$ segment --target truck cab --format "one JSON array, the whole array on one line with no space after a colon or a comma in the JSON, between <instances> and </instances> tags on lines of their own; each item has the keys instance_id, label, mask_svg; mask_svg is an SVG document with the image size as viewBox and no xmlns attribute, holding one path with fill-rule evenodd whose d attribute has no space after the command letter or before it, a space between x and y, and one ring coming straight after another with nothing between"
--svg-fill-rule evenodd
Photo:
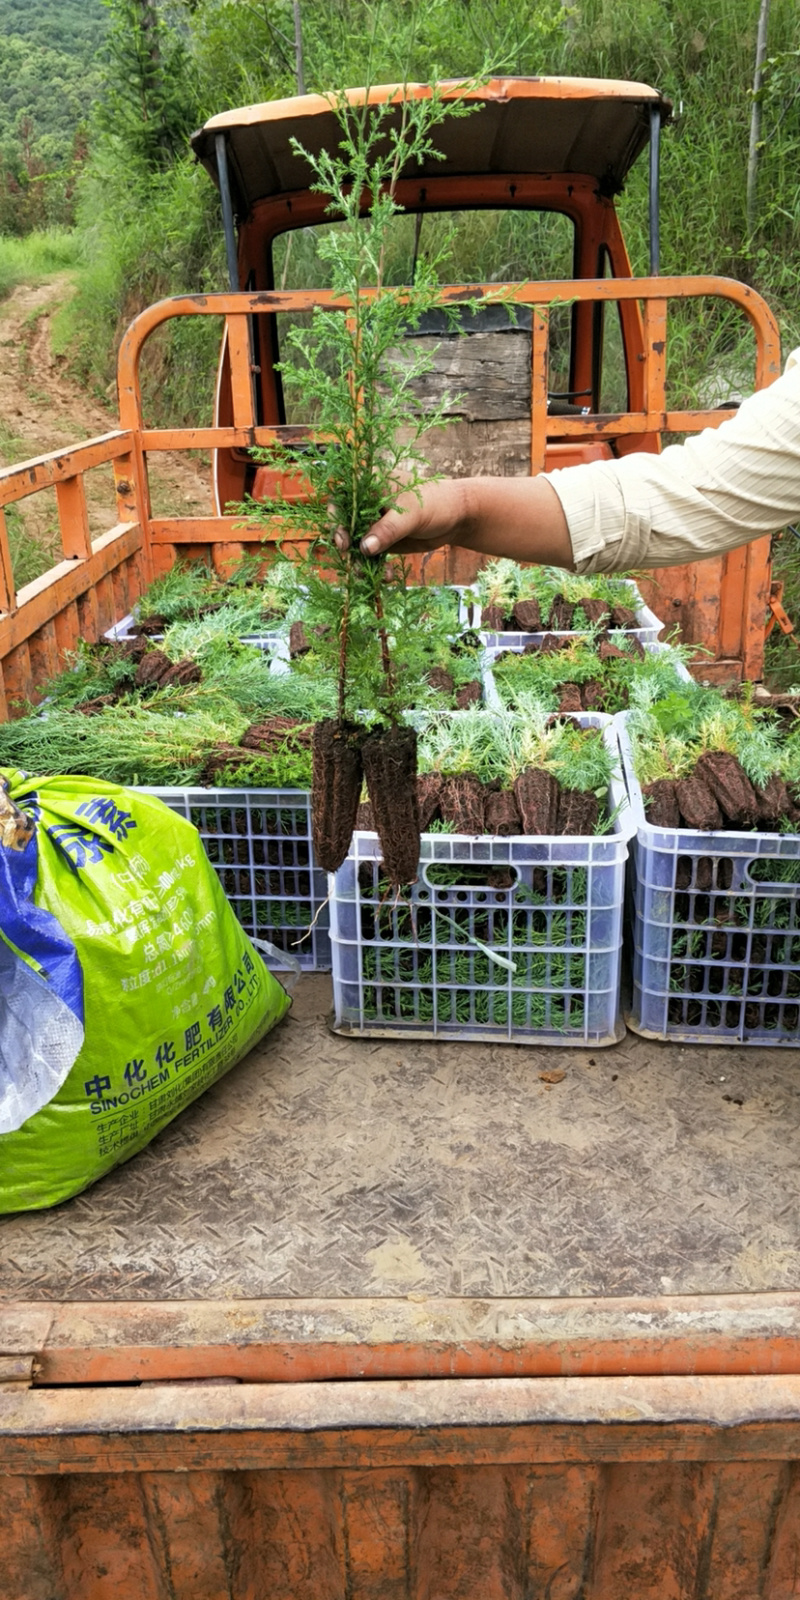
<instances>
[{"instance_id":1,"label":"truck cab","mask_svg":"<svg viewBox=\"0 0 800 1600\"><path fill-rule=\"evenodd\" d=\"M396 284L409 281L431 235L439 247L447 229L454 264L466 269L464 287L527 280L631 278L631 267L615 204L630 167L649 140L652 122L669 118L670 104L644 85L584 80L502 80L486 88L470 118L446 121L436 133L442 159L402 177L397 195L406 215L397 219L391 277ZM311 189L311 170L291 145L295 139L314 154L339 141L337 115L322 97L308 96L301 100L279 101L216 117L194 138L195 150L220 183L219 137L225 138L228 183L237 224L236 287L250 291L329 287L314 244L319 229L336 227L325 198ZM551 333L548 415L554 419L545 459L546 469L627 449L658 448L653 434L567 441L559 438L555 420L642 404L642 317L635 303L613 308L584 301L560 306ZM259 319L256 385L259 421L279 424L297 420L287 414L279 370L285 312ZM482 400L475 380L456 414L477 422L530 420L530 393L502 397L488 383ZM245 490L268 497L269 476L254 469L246 453L218 457L216 475L219 510ZM517 426L518 448L506 456L490 448L488 467L475 440L469 468L531 470L529 430ZM228 352L223 351L217 400L219 422L232 420ZM493 307L477 336L499 330L502 307ZM530 350L530 317L515 324ZM392 89L372 90L376 102L388 98Z\"/></svg>"}]
</instances>

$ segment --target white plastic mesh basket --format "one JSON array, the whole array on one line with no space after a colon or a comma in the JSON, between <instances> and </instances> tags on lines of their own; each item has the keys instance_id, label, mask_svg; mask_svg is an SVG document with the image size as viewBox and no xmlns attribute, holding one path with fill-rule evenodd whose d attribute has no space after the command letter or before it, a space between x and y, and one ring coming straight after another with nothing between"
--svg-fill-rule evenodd
<instances>
[{"instance_id":1,"label":"white plastic mesh basket","mask_svg":"<svg viewBox=\"0 0 800 1600\"><path fill-rule=\"evenodd\" d=\"M548 632L558 637L568 638L580 636L581 630L552 630L544 628L537 632L504 631L500 632L488 631L482 627L480 604L475 600L469 607L472 619L470 625L477 630L487 647L520 648L531 642L540 642ZM621 631L646 643L655 643L665 625L646 605L634 580L624 580L630 590L630 605L636 611L637 623L635 627ZM462 597L462 616L466 617L469 599L469 591L465 591Z\"/></svg>"},{"instance_id":2,"label":"white plastic mesh basket","mask_svg":"<svg viewBox=\"0 0 800 1600\"><path fill-rule=\"evenodd\" d=\"M658 828L648 824L641 789L636 777L624 713L616 720L637 836L632 853L630 907L633 988L629 1027L649 1037L704 1043L798 1046L800 1039L800 836L774 833L708 831Z\"/></svg>"},{"instance_id":3,"label":"white plastic mesh basket","mask_svg":"<svg viewBox=\"0 0 800 1600\"><path fill-rule=\"evenodd\" d=\"M248 935L267 940L299 962L304 970L328 970L331 964L326 874L314 866L311 831L310 795L303 790L171 788L147 789L196 826L232 909Z\"/></svg>"},{"instance_id":4,"label":"white plastic mesh basket","mask_svg":"<svg viewBox=\"0 0 800 1600\"><path fill-rule=\"evenodd\" d=\"M332 881L331 934L336 1032L365 1036L405 1036L562 1045L603 1045L615 1042L625 1033L618 1014L625 866L631 829L624 785L619 777L612 783L608 802L615 819L609 834L582 838L498 838L424 834L419 876L408 897L396 897L385 885L377 835L356 832L347 860ZM604 736L616 756L616 738L607 718L583 716L583 726L604 725Z\"/></svg>"}]
</instances>

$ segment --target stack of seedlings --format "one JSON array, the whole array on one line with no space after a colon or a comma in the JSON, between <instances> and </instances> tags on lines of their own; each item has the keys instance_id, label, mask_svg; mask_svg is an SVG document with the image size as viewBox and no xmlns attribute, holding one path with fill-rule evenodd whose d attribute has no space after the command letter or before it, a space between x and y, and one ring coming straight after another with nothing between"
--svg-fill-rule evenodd
<instances>
[{"instance_id":1,"label":"stack of seedlings","mask_svg":"<svg viewBox=\"0 0 800 1600\"><path fill-rule=\"evenodd\" d=\"M524 567L511 560L501 558L487 562L471 592L481 607L480 628L484 633L558 633L583 630L634 629L638 626L636 605L641 606L641 599L629 581L604 575L580 576L549 567Z\"/></svg>"},{"instance_id":2,"label":"stack of seedlings","mask_svg":"<svg viewBox=\"0 0 800 1600\"><path fill-rule=\"evenodd\" d=\"M130 625L119 636L129 640L160 639L172 625L179 622L196 623L222 614L220 627L234 638L260 637L276 631L293 612L299 598L296 573L289 561L279 560L271 564L264 577L265 557L253 554L242 558L226 577L221 577L201 561L179 561L165 574L148 587L135 606Z\"/></svg>"},{"instance_id":3,"label":"stack of seedlings","mask_svg":"<svg viewBox=\"0 0 800 1600\"><path fill-rule=\"evenodd\" d=\"M321 670L336 684L336 713L314 727L312 809L315 856L322 868L335 873L348 854L364 782L381 844L386 873L395 890L416 880L420 853L420 823L417 798L417 735L404 719L428 674L440 670L439 685L454 699L458 686L452 664L425 659L409 615L412 602L402 564L364 555L359 547L366 532L397 499L398 484L413 491L428 471L419 443L427 430L445 423L451 397L425 411L415 393L416 381L432 368L431 356L422 352L409 361L404 338L441 299L438 275L446 257L435 252L417 260L413 283L399 290L386 282L387 243L399 206L396 190L401 177L436 157L433 134L444 118L469 114L469 83L460 99L444 103L435 85L424 100L400 89L390 105L350 104L344 96L331 98L340 128L339 148L315 154L295 143L339 225L320 240L319 250L328 265L332 292L347 311L315 307L307 326L294 326L287 334L288 359L282 363L282 381L316 425L316 449L299 457L280 445L258 454L292 483L298 494L238 508L261 525L279 519L282 534L307 552L297 569L308 598L303 630Z\"/></svg>"},{"instance_id":4,"label":"stack of seedlings","mask_svg":"<svg viewBox=\"0 0 800 1600\"><path fill-rule=\"evenodd\" d=\"M600 729L580 726L573 719L553 719L547 707L530 698L514 710L491 714L476 709L461 716L432 718L421 738L418 791L421 825L425 831L435 828L468 836L520 837L585 836L607 831L611 821L606 805L613 763Z\"/></svg>"},{"instance_id":5,"label":"stack of seedlings","mask_svg":"<svg viewBox=\"0 0 800 1600\"><path fill-rule=\"evenodd\" d=\"M42 705L27 716L0 727L0 763L42 773L97 774L111 781L162 787L211 784L218 787L311 788L311 725L335 705L334 691L326 681L285 677L272 673L269 657L223 632L216 613L211 638L208 621L174 623L159 646L142 639L78 647L69 669L47 684Z\"/></svg>"},{"instance_id":6,"label":"stack of seedlings","mask_svg":"<svg viewBox=\"0 0 800 1600\"><path fill-rule=\"evenodd\" d=\"M664 885L664 892L646 900L636 887L636 945L641 954L635 975L634 1024L654 1032L673 1031L701 1038L763 1039L795 1044L800 1023L800 787L800 734L786 731L774 713L755 706L748 694L734 702L709 689L688 686L659 700L641 690L625 721L633 761L629 781L640 786L646 822L666 836L641 834L637 850L637 874Z\"/></svg>"},{"instance_id":7,"label":"stack of seedlings","mask_svg":"<svg viewBox=\"0 0 800 1600\"><path fill-rule=\"evenodd\" d=\"M595 630L585 635L564 638L546 637L539 644L527 646L524 651L503 650L492 653L491 670L493 688L503 704L513 706L531 694L561 716L587 710L613 715L627 707L638 683L650 684L656 697L681 690L686 676L685 659L691 652L679 648L645 647L636 637L619 633L601 633Z\"/></svg>"},{"instance_id":8,"label":"stack of seedlings","mask_svg":"<svg viewBox=\"0 0 800 1600\"><path fill-rule=\"evenodd\" d=\"M330 966L323 879L314 869L310 834L311 736L313 722L335 709L335 694L328 682L275 675L268 656L228 634L224 607L208 616L172 623L160 644L142 638L78 649L72 667L48 685L44 703L25 718L0 726L0 767L21 768L34 776L58 773L99 775L108 781L153 787L196 826L232 908L249 935L264 937L311 968Z\"/></svg>"},{"instance_id":9,"label":"stack of seedlings","mask_svg":"<svg viewBox=\"0 0 800 1600\"><path fill-rule=\"evenodd\" d=\"M748 694L738 700L727 699L714 690L684 683L665 694L654 685L641 682L634 688L634 703L626 722L633 753L635 777L641 786L648 823L661 828L689 828L695 831L795 831L800 820L800 740L795 733L787 738L778 718L766 708L756 706Z\"/></svg>"}]
</instances>

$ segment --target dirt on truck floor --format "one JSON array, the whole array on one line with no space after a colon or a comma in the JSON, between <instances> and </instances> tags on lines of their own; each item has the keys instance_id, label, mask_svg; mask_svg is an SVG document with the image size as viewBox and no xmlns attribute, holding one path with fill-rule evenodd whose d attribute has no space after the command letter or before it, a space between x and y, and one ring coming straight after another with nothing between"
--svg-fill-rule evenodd
<instances>
[{"instance_id":1,"label":"dirt on truck floor","mask_svg":"<svg viewBox=\"0 0 800 1600\"><path fill-rule=\"evenodd\" d=\"M65 357L54 354L51 339L52 318L71 292L68 275L61 275L35 287L19 286L0 302L0 466L9 466L53 450L62 449L120 427L114 398L106 407L80 387L68 373ZM17 586L21 586L60 558L55 491L50 489L21 502L10 511L9 528ZM202 462L182 455L167 453L150 458L151 490L155 507L161 515L211 514L210 470ZM107 530L116 520L112 472L109 464L85 476L90 525L94 537Z\"/></svg>"},{"instance_id":2,"label":"dirt on truck floor","mask_svg":"<svg viewBox=\"0 0 800 1600\"><path fill-rule=\"evenodd\" d=\"M595 1051L401 1041L349 1041L329 1033L330 978L304 976L288 1018L250 1056L185 1112L149 1148L76 1199L47 1212L4 1218L0 1301L270 1298L644 1296L710 1294L795 1289L800 1281L800 1080L796 1051L688 1047L651 1043L630 1035L618 1047Z\"/></svg>"}]
</instances>

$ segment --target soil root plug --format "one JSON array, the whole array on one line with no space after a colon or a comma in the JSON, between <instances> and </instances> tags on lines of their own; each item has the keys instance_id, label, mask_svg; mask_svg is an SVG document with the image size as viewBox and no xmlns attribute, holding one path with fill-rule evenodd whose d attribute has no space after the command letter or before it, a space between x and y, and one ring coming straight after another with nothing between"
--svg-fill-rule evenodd
<instances>
[{"instance_id":1,"label":"soil root plug","mask_svg":"<svg viewBox=\"0 0 800 1600\"><path fill-rule=\"evenodd\" d=\"M353 724L329 718L315 724L313 737L312 834L317 864L327 872L336 872L347 856L358 810L363 779L362 753L363 731Z\"/></svg>"},{"instance_id":2,"label":"soil root plug","mask_svg":"<svg viewBox=\"0 0 800 1600\"><path fill-rule=\"evenodd\" d=\"M515 626L519 631L535 633L541 630L542 622L539 604L536 597L524 600L519 600L514 604L512 616Z\"/></svg>"},{"instance_id":3,"label":"soil root plug","mask_svg":"<svg viewBox=\"0 0 800 1600\"><path fill-rule=\"evenodd\" d=\"M485 799L485 825L487 833L494 836L505 837L515 837L521 834L521 821L515 797L511 791L489 792Z\"/></svg>"},{"instance_id":4,"label":"soil root plug","mask_svg":"<svg viewBox=\"0 0 800 1600\"><path fill-rule=\"evenodd\" d=\"M517 777L514 784L514 793L526 835L545 836L556 834L557 829L560 786L558 780L552 773L528 768Z\"/></svg>"},{"instance_id":5,"label":"soil root plug","mask_svg":"<svg viewBox=\"0 0 800 1600\"><path fill-rule=\"evenodd\" d=\"M768 828L778 828L783 818L791 815L792 805L786 784L778 774L773 774L763 788L756 788L759 821Z\"/></svg>"},{"instance_id":6,"label":"soil root plug","mask_svg":"<svg viewBox=\"0 0 800 1600\"><path fill-rule=\"evenodd\" d=\"M443 820L451 824L457 833L473 836L481 835L484 831L485 793L481 780L472 772L445 778L442 784L439 807Z\"/></svg>"},{"instance_id":7,"label":"soil root plug","mask_svg":"<svg viewBox=\"0 0 800 1600\"><path fill-rule=\"evenodd\" d=\"M559 798L558 817L558 833L563 836L582 835L590 835L594 833L599 819L599 804L596 796L590 792L562 788Z\"/></svg>"},{"instance_id":8,"label":"soil root plug","mask_svg":"<svg viewBox=\"0 0 800 1600\"><path fill-rule=\"evenodd\" d=\"M417 783L417 791L420 831L427 832L439 809L442 781L439 775L435 773L426 773L418 776Z\"/></svg>"},{"instance_id":9,"label":"soil root plug","mask_svg":"<svg viewBox=\"0 0 800 1600\"><path fill-rule=\"evenodd\" d=\"M707 751L701 755L696 765L694 775L707 785L724 814L731 822L747 827L753 827L757 819L759 807L755 790L736 757L728 751Z\"/></svg>"},{"instance_id":10,"label":"soil root plug","mask_svg":"<svg viewBox=\"0 0 800 1600\"><path fill-rule=\"evenodd\" d=\"M566 683L561 686L558 710L560 715L579 713L583 710L580 687L573 683Z\"/></svg>"},{"instance_id":11,"label":"soil root plug","mask_svg":"<svg viewBox=\"0 0 800 1600\"><path fill-rule=\"evenodd\" d=\"M624 660L628 659L627 653L614 644L609 638L603 638L598 647L597 654L599 661L618 660Z\"/></svg>"},{"instance_id":12,"label":"soil root plug","mask_svg":"<svg viewBox=\"0 0 800 1600\"><path fill-rule=\"evenodd\" d=\"M601 709L605 698L605 691L602 683L597 680L590 680L582 685L580 694L582 709L589 711Z\"/></svg>"},{"instance_id":13,"label":"soil root plug","mask_svg":"<svg viewBox=\"0 0 800 1600\"><path fill-rule=\"evenodd\" d=\"M381 846L386 875L395 889L417 880L420 855L420 821L417 794L417 737L414 729L394 725L369 732L362 746L363 764L373 815Z\"/></svg>"},{"instance_id":14,"label":"soil root plug","mask_svg":"<svg viewBox=\"0 0 800 1600\"><path fill-rule=\"evenodd\" d=\"M610 608L604 600L587 598L580 601L580 607L588 623L593 627L605 629L610 625L612 613Z\"/></svg>"},{"instance_id":15,"label":"soil root plug","mask_svg":"<svg viewBox=\"0 0 800 1600\"><path fill-rule=\"evenodd\" d=\"M647 822L654 827L672 829L680 826L680 812L674 779L663 778L656 780L643 788Z\"/></svg>"},{"instance_id":16,"label":"soil root plug","mask_svg":"<svg viewBox=\"0 0 800 1600\"><path fill-rule=\"evenodd\" d=\"M289 651L291 659L297 659L311 652L312 646L308 638L302 621L296 621L291 623L289 635Z\"/></svg>"},{"instance_id":17,"label":"soil root plug","mask_svg":"<svg viewBox=\"0 0 800 1600\"><path fill-rule=\"evenodd\" d=\"M157 685L171 669L173 664L168 656L162 650L154 649L143 656L137 668L134 681L137 688Z\"/></svg>"},{"instance_id":18,"label":"soil root plug","mask_svg":"<svg viewBox=\"0 0 800 1600\"><path fill-rule=\"evenodd\" d=\"M631 629L637 627L637 615L633 609L622 604L614 604L611 615L611 625L616 629Z\"/></svg>"},{"instance_id":19,"label":"soil root plug","mask_svg":"<svg viewBox=\"0 0 800 1600\"><path fill-rule=\"evenodd\" d=\"M481 616L481 628L491 632L500 632L505 631L505 614L503 609L495 604L483 608Z\"/></svg>"},{"instance_id":20,"label":"soil root plug","mask_svg":"<svg viewBox=\"0 0 800 1600\"><path fill-rule=\"evenodd\" d=\"M434 667L426 674L426 681L431 688L449 697L453 695L455 687L453 677L446 669L439 667Z\"/></svg>"},{"instance_id":21,"label":"soil root plug","mask_svg":"<svg viewBox=\"0 0 800 1600\"><path fill-rule=\"evenodd\" d=\"M456 692L455 701L457 709L465 710L474 704L479 704L482 700L482 688L480 682L475 679L460 686Z\"/></svg>"},{"instance_id":22,"label":"soil root plug","mask_svg":"<svg viewBox=\"0 0 800 1600\"><path fill-rule=\"evenodd\" d=\"M701 778L691 776L679 781L676 785L676 793L682 819L685 825L696 830L718 830L722 828L722 814L715 798L708 786Z\"/></svg>"},{"instance_id":23,"label":"soil root plug","mask_svg":"<svg viewBox=\"0 0 800 1600\"><path fill-rule=\"evenodd\" d=\"M556 631L568 631L572 629L574 612L575 608L562 594L557 594L553 599L548 619L548 629Z\"/></svg>"}]
</instances>

